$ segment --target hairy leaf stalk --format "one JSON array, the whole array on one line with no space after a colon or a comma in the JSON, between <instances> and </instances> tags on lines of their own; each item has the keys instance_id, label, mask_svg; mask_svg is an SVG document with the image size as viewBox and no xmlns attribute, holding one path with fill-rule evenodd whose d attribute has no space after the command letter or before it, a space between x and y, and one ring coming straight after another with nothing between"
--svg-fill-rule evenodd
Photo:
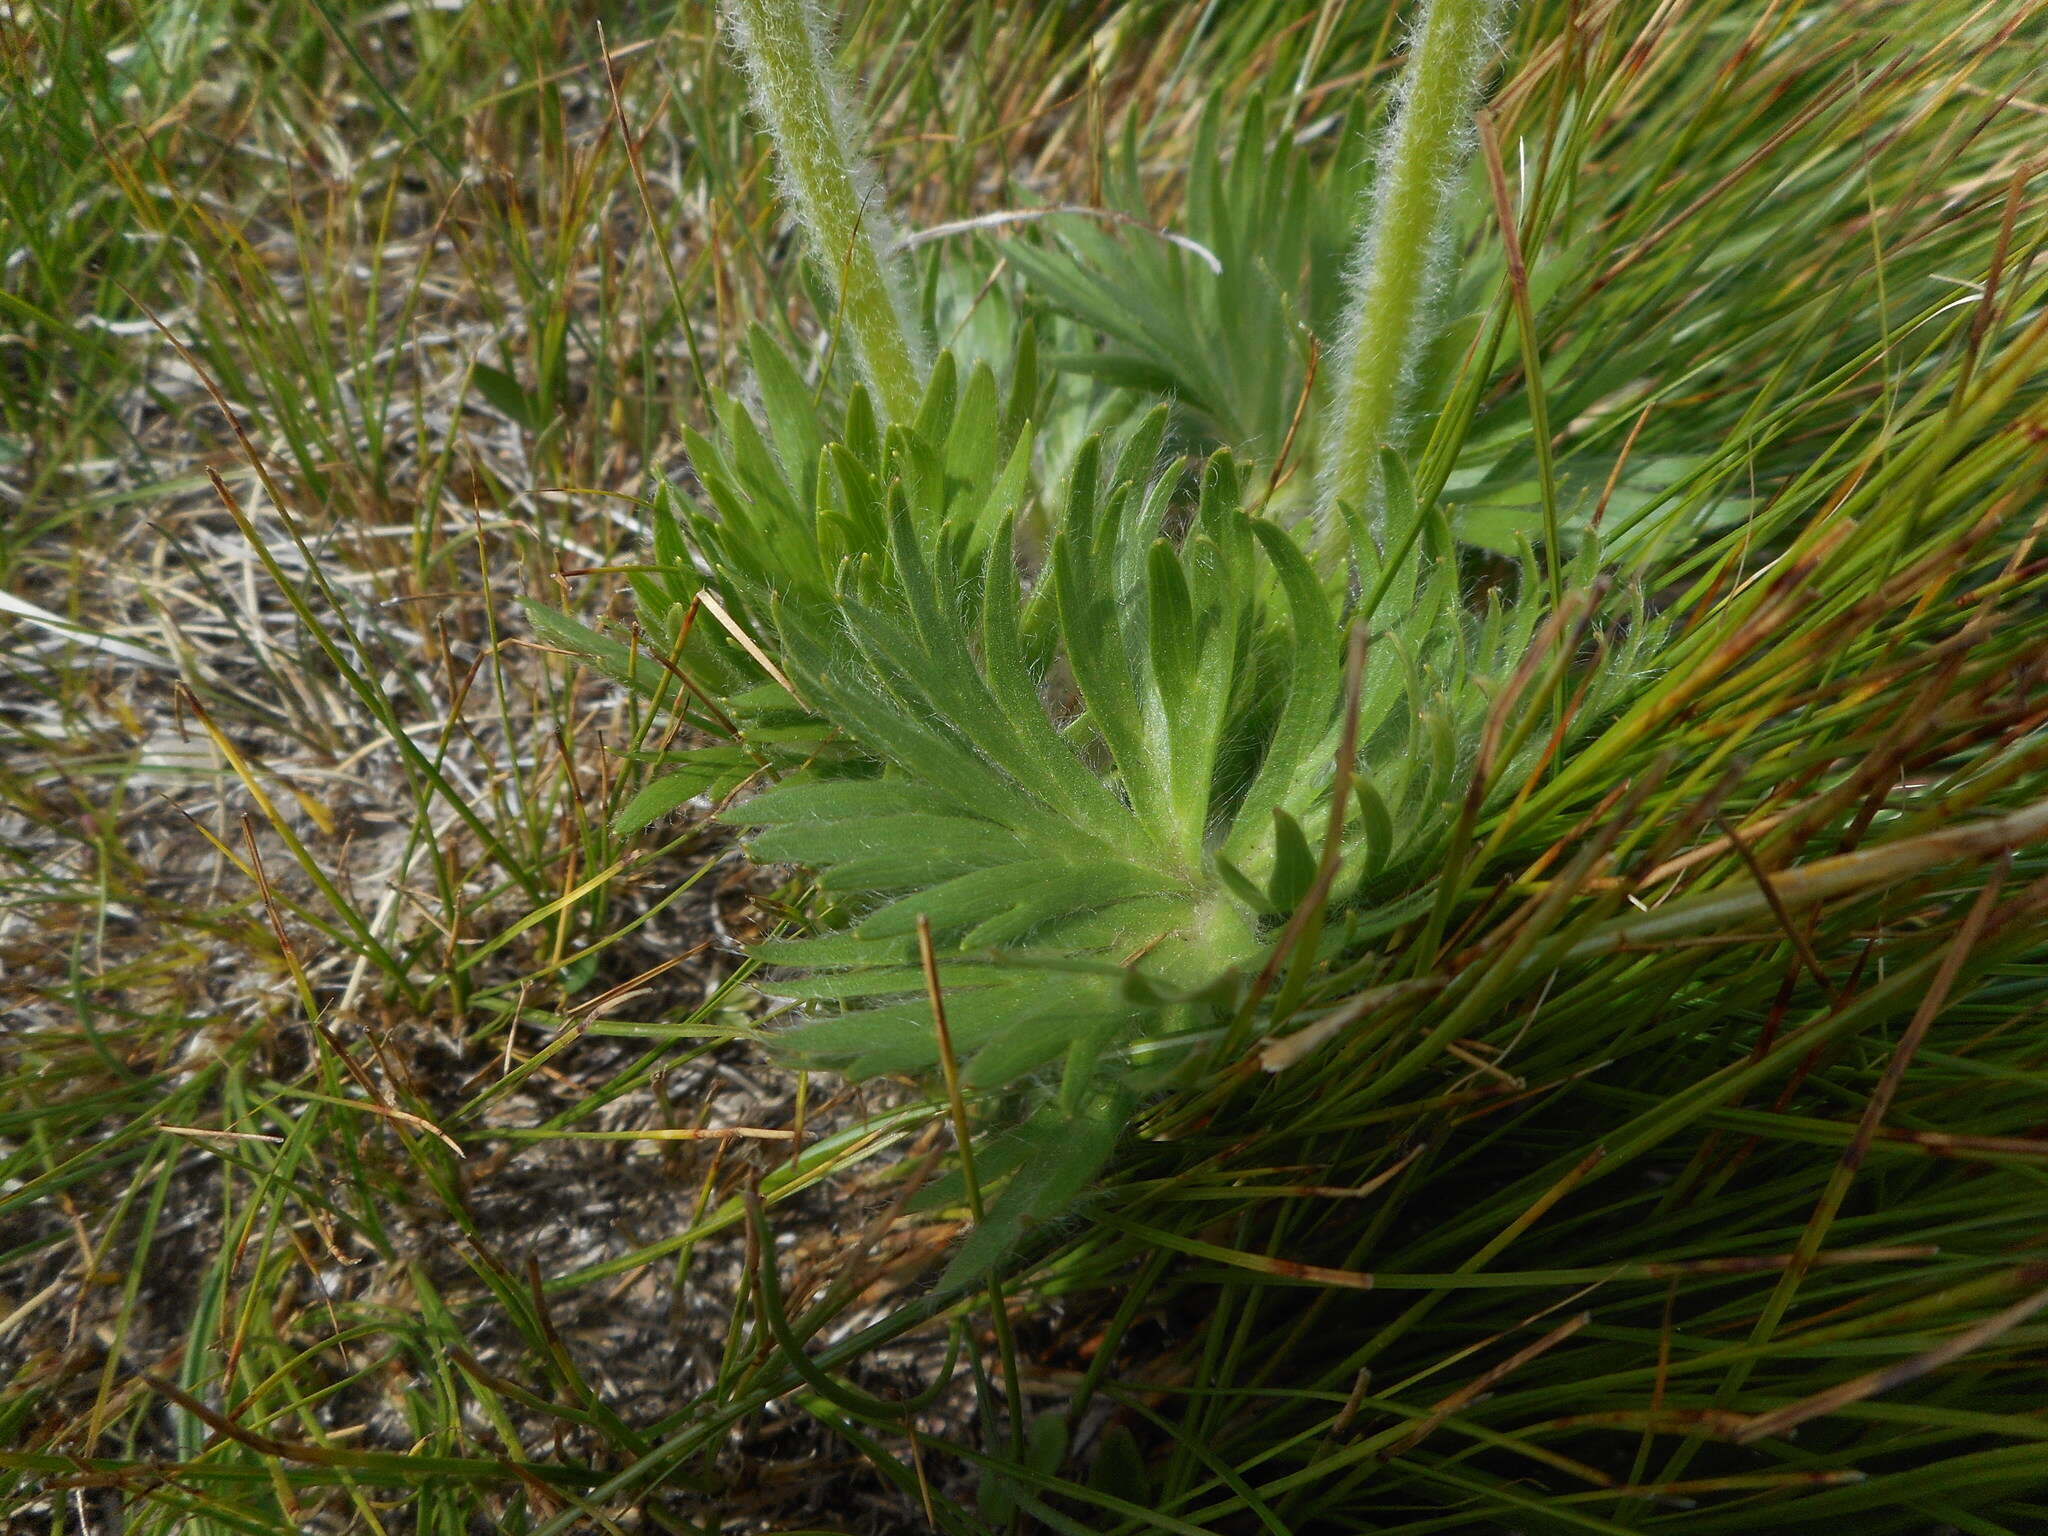
<instances>
[{"instance_id":1,"label":"hairy leaf stalk","mask_svg":"<svg viewBox=\"0 0 2048 1536\"><path fill-rule=\"evenodd\" d=\"M1454 197L1474 139L1474 110L1499 40L1506 0L1421 0L1408 64L1396 89L1391 121L1379 150L1369 221L1353 257L1347 311L1338 346L1334 415L1319 497L1323 548L1339 546L1347 524L1340 509L1349 505L1376 533L1384 519L1377 455L1394 433L1430 330L1430 314L1444 279ZM1377 563L1374 550L1356 551L1364 566Z\"/></svg>"},{"instance_id":2,"label":"hairy leaf stalk","mask_svg":"<svg viewBox=\"0 0 2048 1536\"><path fill-rule=\"evenodd\" d=\"M922 394L923 358L889 259L890 229L856 146L852 115L841 97L812 0L725 0L750 77L754 102L774 141L779 179L833 288L840 323L850 337L863 373L885 415L897 421L912 417Z\"/></svg>"}]
</instances>

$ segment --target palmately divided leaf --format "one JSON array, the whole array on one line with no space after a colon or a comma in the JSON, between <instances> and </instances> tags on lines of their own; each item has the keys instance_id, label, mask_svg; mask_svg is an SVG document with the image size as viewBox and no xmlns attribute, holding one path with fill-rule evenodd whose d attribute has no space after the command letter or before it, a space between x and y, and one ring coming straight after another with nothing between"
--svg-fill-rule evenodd
<instances>
[{"instance_id":1,"label":"palmately divided leaf","mask_svg":"<svg viewBox=\"0 0 2048 1536\"><path fill-rule=\"evenodd\" d=\"M755 762L755 793L721 810L756 859L808 867L831 904L831 931L756 945L768 991L806 1006L805 1020L780 1037L801 1058L862 1074L931 1070L938 1054L916 936L928 924L962 1067L975 1088L1058 1081L1048 1114L1067 1115L1137 1072L1126 1044L1145 1032L1192 1033L1235 999L1288 915L1315 889L1341 717L1345 612L1301 545L1311 533L1247 511L1247 478L1228 455L1214 455L1195 482L1162 460L1170 417L1155 408L1113 444L1090 439L1073 456L1059 495L1042 498L1036 570L1019 561L1018 524L1033 501L1029 444L1008 447L995 374L941 358L916 419L880 429L856 392L837 431L821 430L799 372L784 362L759 368L768 432L727 406L718 443L691 440L693 463L717 514L658 521L663 560L685 566L642 583L664 602L714 582L732 622L772 655L795 700L718 626L700 643L706 659L748 679L722 695ZM1359 729L1371 748L1340 819L1339 904L1366 879L1427 856L1490 697L1465 681L1531 632L1531 603L1468 618L1459 607L1455 551L1440 510L1418 505L1401 526L1421 553L1372 576L1371 641ZM654 785L631 804L629 826L676 803L682 788ZM1390 503L1414 499L1396 461ZM1353 928L1332 921L1327 944L1355 942Z\"/></svg>"}]
</instances>

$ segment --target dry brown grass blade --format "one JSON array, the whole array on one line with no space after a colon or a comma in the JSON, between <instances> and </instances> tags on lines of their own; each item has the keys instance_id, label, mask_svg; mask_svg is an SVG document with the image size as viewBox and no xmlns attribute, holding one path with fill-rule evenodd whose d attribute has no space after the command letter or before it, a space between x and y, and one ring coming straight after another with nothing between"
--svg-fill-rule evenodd
<instances>
[{"instance_id":1,"label":"dry brown grass blade","mask_svg":"<svg viewBox=\"0 0 2048 1536\"><path fill-rule=\"evenodd\" d=\"M1768 878L1777 905L1789 914L1833 898L1894 884L1931 869L2007 853L2048 839L2048 800L2000 816L1779 871ZM1713 929L1733 929L1752 919L1773 914L1773 901L1755 890L1674 900L1650 913L1618 919L1603 932L1573 946L1570 957L1578 961Z\"/></svg>"},{"instance_id":2,"label":"dry brown grass blade","mask_svg":"<svg viewBox=\"0 0 2048 1536\"><path fill-rule=\"evenodd\" d=\"M1898 1364L1864 1374L1775 1411L1747 1418L1730 1436L1738 1444L1750 1444L1784 1434L1798 1426L1917 1380L1990 1344L2048 1308L2048 1289L2041 1289L1941 1344Z\"/></svg>"},{"instance_id":3,"label":"dry brown grass blade","mask_svg":"<svg viewBox=\"0 0 2048 1536\"><path fill-rule=\"evenodd\" d=\"M1444 1423L1448 1418L1524 1366L1572 1337L1592 1321L1593 1313L1587 1309L1576 1314L1432 1405L1426 1417L1400 1438L1376 1453L1380 1460L1387 1460L1413 1449Z\"/></svg>"}]
</instances>

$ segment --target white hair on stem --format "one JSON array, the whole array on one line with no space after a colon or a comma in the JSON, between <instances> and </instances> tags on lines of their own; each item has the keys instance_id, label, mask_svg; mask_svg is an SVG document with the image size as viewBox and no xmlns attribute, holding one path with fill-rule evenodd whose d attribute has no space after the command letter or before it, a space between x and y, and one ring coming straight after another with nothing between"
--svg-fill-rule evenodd
<instances>
[{"instance_id":1,"label":"white hair on stem","mask_svg":"<svg viewBox=\"0 0 2048 1536\"><path fill-rule=\"evenodd\" d=\"M826 26L811 0L723 0L750 83L753 102L774 143L777 178L832 289L839 312L832 322L844 326L864 375L884 416L895 421L913 417L922 394L927 361L891 253L898 243L860 150L855 118L842 93L825 42Z\"/></svg>"},{"instance_id":2,"label":"white hair on stem","mask_svg":"<svg viewBox=\"0 0 2048 1536\"><path fill-rule=\"evenodd\" d=\"M1446 279L1451 216L1461 175L1475 142L1474 111L1500 41L1507 0L1421 0L1410 33L1410 59L1395 88L1389 122L1379 145L1369 213L1347 275L1348 300L1335 352L1335 389L1318 500L1319 548L1332 553L1346 535L1345 505L1359 512L1368 531L1385 532L1377 453L1394 435L1432 329L1430 320ZM1377 562L1376 550L1353 551L1363 570Z\"/></svg>"}]
</instances>

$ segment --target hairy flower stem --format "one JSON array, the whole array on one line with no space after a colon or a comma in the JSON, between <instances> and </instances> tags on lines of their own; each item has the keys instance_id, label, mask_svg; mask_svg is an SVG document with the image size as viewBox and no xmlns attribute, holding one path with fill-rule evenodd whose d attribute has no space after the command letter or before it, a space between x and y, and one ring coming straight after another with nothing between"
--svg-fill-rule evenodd
<instances>
[{"instance_id":1,"label":"hairy flower stem","mask_svg":"<svg viewBox=\"0 0 2048 1536\"><path fill-rule=\"evenodd\" d=\"M855 145L851 115L841 100L812 0L725 0L750 77L754 102L774 141L780 181L808 237L813 255L831 281L840 323L850 337L864 375L885 417L903 422L913 418L922 394L923 361L886 258L890 230Z\"/></svg>"},{"instance_id":2,"label":"hairy flower stem","mask_svg":"<svg viewBox=\"0 0 2048 1536\"><path fill-rule=\"evenodd\" d=\"M1349 506L1371 533L1384 533L1377 453L1393 435L1429 334L1432 305L1441 286L1455 193L1473 142L1475 106L1491 62L1507 0L1421 0L1409 60L1397 88L1391 121L1379 151L1370 218L1352 260L1347 311L1338 350L1328 453L1319 491L1320 545L1327 556L1343 546L1347 525L1342 509ZM1378 565L1376 549L1357 549L1361 571Z\"/></svg>"}]
</instances>

